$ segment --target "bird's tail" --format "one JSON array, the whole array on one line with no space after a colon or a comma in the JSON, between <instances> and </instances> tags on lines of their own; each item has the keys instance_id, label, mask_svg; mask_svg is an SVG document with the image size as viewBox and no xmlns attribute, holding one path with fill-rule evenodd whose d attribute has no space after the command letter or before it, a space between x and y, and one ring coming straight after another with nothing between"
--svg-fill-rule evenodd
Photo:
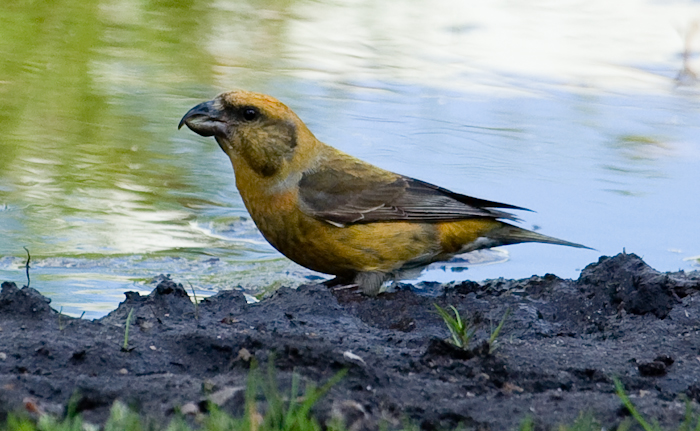
<instances>
[{"instance_id":1,"label":"bird's tail","mask_svg":"<svg viewBox=\"0 0 700 431\"><path fill-rule=\"evenodd\" d=\"M579 248L592 249L592 248L579 244L544 235L504 223L502 225L488 233L488 238L496 241L500 243L499 245L506 245L527 242L535 242L553 244Z\"/></svg>"}]
</instances>

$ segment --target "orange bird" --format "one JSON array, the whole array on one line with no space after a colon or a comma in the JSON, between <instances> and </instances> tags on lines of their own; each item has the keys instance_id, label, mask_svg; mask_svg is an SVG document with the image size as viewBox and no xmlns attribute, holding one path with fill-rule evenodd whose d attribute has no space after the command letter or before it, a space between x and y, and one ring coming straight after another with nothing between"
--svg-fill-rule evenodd
<instances>
[{"instance_id":1,"label":"orange bird","mask_svg":"<svg viewBox=\"0 0 700 431\"><path fill-rule=\"evenodd\" d=\"M498 246L526 242L537 242L587 248L581 245L532 232L501 221L517 219L512 215L497 208L520 210L525 208L470 197L415 179L381 169L320 142L294 112L271 96L245 91L231 91L196 106L184 115L178 127L185 125L201 136L213 136L232 162L237 187L248 212L267 241L280 252L297 263L318 272L335 275L338 282L358 285L366 295L376 295L386 281L399 279L409 271L413 272L433 262L447 260L458 254Z\"/></svg>"}]
</instances>

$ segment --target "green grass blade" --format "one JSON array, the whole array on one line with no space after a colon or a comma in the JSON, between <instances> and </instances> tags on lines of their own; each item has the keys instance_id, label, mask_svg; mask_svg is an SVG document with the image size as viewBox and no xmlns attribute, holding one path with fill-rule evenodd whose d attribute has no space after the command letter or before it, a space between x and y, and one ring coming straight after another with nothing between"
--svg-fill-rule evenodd
<instances>
[{"instance_id":1,"label":"green grass blade","mask_svg":"<svg viewBox=\"0 0 700 431\"><path fill-rule=\"evenodd\" d=\"M294 414L297 407L297 401L298 391L300 379L300 375L293 371L292 377L292 381L291 385L289 402L284 421L284 429L290 429L294 420Z\"/></svg>"},{"instance_id":2,"label":"green grass blade","mask_svg":"<svg viewBox=\"0 0 700 431\"><path fill-rule=\"evenodd\" d=\"M131 320L133 312L133 307L132 307L129 312L126 321L125 327L124 340L122 348L123 351L128 351L128 346L129 332Z\"/></svg>"},{"instance_id":3,"label":"green grass blade","mask_svg":"<svg viewBox=\"0 0 700 431\"><path fill-rule=\"evenodd\" d=\"M618 397L633 417L645 431L659 431L659 428L653 426L647 422L637 410L625 392L624 387L618 378L613 378L616 393Z\"/></svg>"}]
</instances>

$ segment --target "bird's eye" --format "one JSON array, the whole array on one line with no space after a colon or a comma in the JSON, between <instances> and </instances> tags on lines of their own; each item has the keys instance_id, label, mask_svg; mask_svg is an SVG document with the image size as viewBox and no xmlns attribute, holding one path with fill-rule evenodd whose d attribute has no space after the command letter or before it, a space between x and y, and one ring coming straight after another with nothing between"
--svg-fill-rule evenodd
<instances>
[{"instance_id":1,"label":"bird's eye","mask_svg":"<svg viewBox=\"0 0 700 431\"><path fill-rule=\"evenodd\" d=\"M257 109L253 108L244 108L243 111L243 118L247 121L252 121L256 119L259 115L259 113Z\"/></svg>"}]
</instances>

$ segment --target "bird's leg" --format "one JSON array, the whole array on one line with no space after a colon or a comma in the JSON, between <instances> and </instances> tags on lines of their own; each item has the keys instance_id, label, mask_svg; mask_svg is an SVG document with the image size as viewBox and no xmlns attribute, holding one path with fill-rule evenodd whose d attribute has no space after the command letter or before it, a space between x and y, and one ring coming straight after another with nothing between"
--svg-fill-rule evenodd
<instances>
[{"instance_id":1,"label":"bird's leg","mask_svg":"<svg viewBox=\"0 0 700 431\"><path fill-rule=\"evenodd\" d=\"M374 271L372 272L361 272L356 275L354 282L359 286L363 293L369 296L375 296L379 294L384 283L386 281L392 278L388 273Z\"/></svg>"}]
</instances>

